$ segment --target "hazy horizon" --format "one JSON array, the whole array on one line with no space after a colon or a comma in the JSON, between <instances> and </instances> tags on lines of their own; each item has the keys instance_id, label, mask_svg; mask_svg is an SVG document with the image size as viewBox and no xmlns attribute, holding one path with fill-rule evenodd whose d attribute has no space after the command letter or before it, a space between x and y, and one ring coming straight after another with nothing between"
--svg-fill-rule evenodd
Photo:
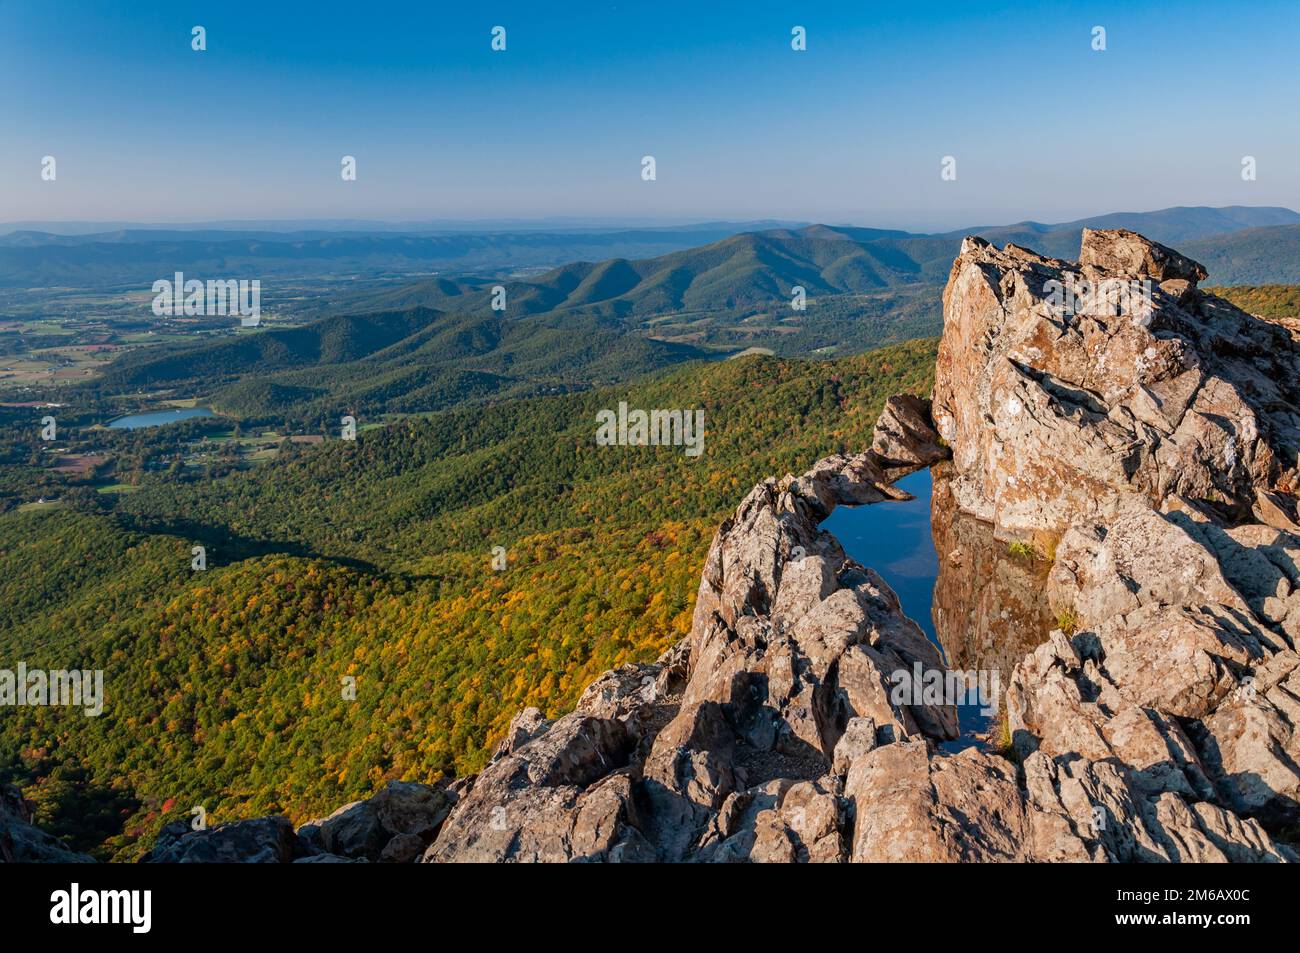
<instances>
[{"instance_id":1,"label":"hazy horizon","mask_svg":"<svg viewBox=\"0 0 1300 953\"><path fill-rule=\"evenodd\" d=\"M1059 220L1040 217L993 219L925 229L905 222L883 224L880 220L796 221L767 217L748 219L715 219L680 217L603 218L563 217L404 220L316 218L206 220L159 222L125 220L54 220L0 221L0 234L58 229L49 233L71 236L118 230L202 230L225 231L254 230L293 232L298 231L391 231L395 233L443 230L473 232L510 231L575 231L681 229L701 228L712 225L735 225L800 228L823 224L830 227L891 229L919 234L944 234L957 231L1025 224L1057 226L1103 216L1152 214L1176 208L1280 208L1300 214L1287 206L1172 206L1168 208L1098 210Z\"/></svg>"}]
</instances>

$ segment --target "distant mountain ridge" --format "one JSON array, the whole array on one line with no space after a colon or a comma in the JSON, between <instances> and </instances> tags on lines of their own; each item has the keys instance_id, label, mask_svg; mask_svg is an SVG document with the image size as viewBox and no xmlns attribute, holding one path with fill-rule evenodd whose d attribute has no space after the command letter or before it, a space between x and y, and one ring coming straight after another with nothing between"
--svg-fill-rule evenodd
<instances>
[{"instance_id":1,"label":"distant mountain ridge","mask_svg":"<svg viewBox=\"0 0 1300 953\"><path fill-rule=\"evenodd\" d=\"M330 296L332 315L298 328L269 328L259 333L179 349L128 351L106 369L94 387L108 395L165 387L203 391L217 409L249 419L312 418L338 414L431 411L467 402L576 389L612 382L685 361L714 358L753 348L784 355L840 355L935 333L940 327L939 292L965 232L926 236L894 230L816 225L734 234L708 244L645 259L616 258L568 263L532 278L437 277ZM1156 234L1208 235L1181 245L1209 266L1214 283L1232 283L1232 275L1253 284L1300 279L1300 223L1216 233L1248 222L1300 220L1290 210L1229 208L1116 214L1052 227L1030 222L981 230L984 236L1001 244L1013 242L1056 257L1075 258L1085 224L1137 226ZM274 242L266 253L290 254L303 242ZM808 306L801 312L790 305L793 288L803 287ZM492 310L495 286L506 288L505 311ZM369 237L345 242L408 242L422 239ZM1293 264L1275 250L1291 247ZM140 245L126 242L106 248L130 249Z\"/></svg>"},{"instance_id":2,"label":"distant mountain ridge","mask_svg":"<svg viewBox=\"0 0 1300 953\"><path fill-rule=\"evenodd\" d=\"M205 230L218 231L253 231L268 234L286 234L318 231L328 233L397 233L426 235L437 234L525 232L613 232L633 230L709 230L721 226L754 229L803 224L784 220L718 220L701 222L693 219L548 216L541 218L443 219L391 221L364 219L248 219L187 222L95 221L55 221L27 220L0 222L0 236L15 231L44 232L59 236L95 235L113 231L171 231L182 233Z\"/></svg>"},{"instance_id":3,"label":"distant mountain ridge","mask_svg":"<svg viewBox=\"0 0 1300 953\"><path fill-rule=\"evenodd\" d=\"M424 231L238 228L192 230L133 228L69 235L21 229L0 237L0 288L143 286L174 271L251 278L357 275L398 277L426 273L509 275L520 269L557 268L554 286L534 297L569 307L628 296L640 282L649 300L628 313L648 313L661 306L689 307L714 290L733 293L725 271L734 268L736 300L751 300L801 279L810 292L849 293L916 283L941 283L964 235L977 234L999 244L1011 241L1060 258L1076 254L1082 228L1128 228L1200 254L1225 272L1211 277L1221 283L1283 281L1282 274L1300 270L1300 214L1283 207L1179 207L1150 212L1117 212L1059 224L1027 222L930 234L842 225L779 226L769 222L715 223L657 228L472 231L451 229ZM1292 260L1279 259L1273 272L1263 260L1276 238ZM598 274L573 303L562 303L594 270ZM429 297L411 297L412 303L441 307L438 287ZM775 282L763 279L759 273L765 265L781 269ZM692 253L669 263L655 260L682 252ZM1250 261L1249 274L1235 270L1238 261ZM720 249L713 246L744 236L751 237ZM719 273L720 256L736 256ZM1283 229L1278 234L1246 234L1261 229ZM700 271L715 271L692 289ZM1221 250L1227 235L1238 236ZM545 288L547 275L535 283Z\"/></svg>"},{"instance_id":4,"label":"distant mountain ridge","mask_svg":"<svg viewBox=\"0 0 1300 953\"><path fill-rule=\"evenodd\" d=\"M646 257L700 245L772 223L717 223L668 228L487 232L455 231L420 233L309 230L286 232L259 230L177 230L121 229L91 234L64 235L24 229L0 236L0 288L149 286L154 280L174 272L242 278L425 274L442 271L464 273L490 269L504 274L518 268L547 268L580 258Z\"/></svg>"},{"instance_id":5,"label":"distant mountain ridge","mask_svg":"<svg viewBox=\"0 0 1300 953\"><path fill-rule=\"evenodd\" d=\"M793 286L803 287L808 295L862 294L911 285L943 284L964 236L975 233L997 244L1015 243L1055 257L1077 256L1083 228L1128 228L1152 236L1156 241L1180 243L1208 265L1215 283L1257 283L1288 280L1270 273L1268 263L1278 248L1295 248L1294 263L1276 261L1272 269L1278 274L1300 273L1300 214L1284 208L1196 207L1141 213L1115 213L1058 225L1029 222L923 236L895 230L823 225L743 233L703 246L643 260L612 259L566 264L534 278L504 281L512 311L528 314L579 309L624 318L682 311L762 307L790 297ZM438 278L359 294L346 300L346 307L384 309L420 306L453 309L485 295L498 280Z\"/></svg>"},{"instance_id":6,"label":"distant mountain ridge","mask_svg":"<svg viewBox=\"0 0 1300 953\"><path fill-rule=\"evenodd\" d=\"M1124 229L1154 234L1161 243L1180 243L1252 228L1300 224L1300 213L1281 207L1230 206L1226 207L1181 206L1150 212L1115 212L1053 225L1025 222L1004 226L984 227L947 233L951 238L967 234L977 234L997 244L1037 235L1040 243L1052 244L1082 231L1084 227L1095 229ZM1079 252L1075 241L1068 251L1072 254Z\"/></svg>"},{"instance_id":7,"label":"distant mountain ridge","mask_svg":"<svg viewBox=\"0 0 1300 953\"><path fill-rule=\"evenodd\" d=\"M788 298L793 285L803 286L809 294L839 294L870 291L938 279L938 269L931 266L930 255L909 254L902 243L927 241L937 246L952 244L946 240L916 239L903 233L866 229L839 229L820 225L794 231L784 229L740 234L706 245L647 259L614 258L596 262L579 261L560 266L533 279L437 278L359 295L347 305L389 308L421 305L450 309L464 306L472 296L485 296L493 285L504 282L511 312L528 314L601 306L602 313L623 317L654 314L677 310L713 310L770 304L775 299Z\"/></svg>"}]
</instances>

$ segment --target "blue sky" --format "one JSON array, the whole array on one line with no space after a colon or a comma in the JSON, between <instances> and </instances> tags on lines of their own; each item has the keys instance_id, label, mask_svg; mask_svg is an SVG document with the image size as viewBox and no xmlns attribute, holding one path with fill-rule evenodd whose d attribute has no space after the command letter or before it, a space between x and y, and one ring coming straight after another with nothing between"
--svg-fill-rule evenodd
<instances>
[{"instance_id":1,"label":"blue sky","mask_svg":"<svg viewBox=\"0 0 1300 953\"><path fill-rule=\"evenodd\" d=\"M905 3L483 3L120 3L0 1L0 221L115 219L143 221L279 218L429 219L564 216L679 220L779 218L934 228L1192 204L1300 205L1300 84L1293 51L1300 36L1297 4ZM344 154L357 156L358 180L342 182L338 166ZM40 181L41 156L57 158L58 180ZM658 181L641 181L640 158L656 156ZM807 27L808 51L790 50L792 26ZM207 52L190 50L190 29L207 28ZM508 50L491 52L490 29L505 26ZM1241 157L1256 157L1258 180L1242 182ZM957 157L956 182L938 175L945 154ZM1107 51L1090 49L1094 25L1107 28Z\"/></svg>"}]
</instances>

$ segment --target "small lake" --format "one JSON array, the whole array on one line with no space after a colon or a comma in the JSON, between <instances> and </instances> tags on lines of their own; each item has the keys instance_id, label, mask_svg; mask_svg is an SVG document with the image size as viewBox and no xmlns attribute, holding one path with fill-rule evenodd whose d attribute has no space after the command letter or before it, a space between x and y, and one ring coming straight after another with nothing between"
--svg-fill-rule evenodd
<instances>
[{"instance_id":1,"label":"small lake","mask_svg":"<svg viewBox=\"0 0 1300 953\"><path fill-rule=\"evenodd\" d=\"M820 526L837 538L848 555L861 564L876 571L898 595L904 613L915 622L951 665L936 631L933 612L935 588L940 566L935 547L931 523L932 473L924 469L898 480L895 485L916 497L906 502L887 502L858 506L838 506ZM956 751L980 743L975 735L988 733L992 719L982 713L979 705L958 705L958 714L961 737L940 746L946 751Z\"/></svg>"},{"instance_id":2,"label":"small lake","mask_svg":"<svg viewBox=\"0 0 1300 953\"><path fill-rule=\"evenodd\" d=\"M117 418L106 425L111 429L138 429L174 423L189 419L215 416L209 408L195 407L170 409L129 415Z\"/></svg>"}]
</instances>

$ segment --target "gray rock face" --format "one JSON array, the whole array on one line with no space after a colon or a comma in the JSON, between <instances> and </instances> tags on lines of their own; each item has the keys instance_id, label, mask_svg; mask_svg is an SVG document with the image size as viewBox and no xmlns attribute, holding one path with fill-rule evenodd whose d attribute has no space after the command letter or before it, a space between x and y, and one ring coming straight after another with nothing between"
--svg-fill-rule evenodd
<instances>
[{"instance_id":1,"label":"gray rock face","mask_svg":"<svg viewBox=\"0 0 1300 953\"><path fill-rule=\"evenodd\" d=\"M391 781L374 797L344 806L325 819L305 825L297 833L324 853L369 861L412 862L423 852L450 811L456 797L444 785L434 786L411 782Z\"/></svg>"},{"instance_id":2,"label":"gray rock face","mask_svg":"<svg viewBox=\"0 0 1300 953\"><path fill-rule=\"evenodd\" d=\"M1300 431L1295 414L1300 401L1300 349L1286 328L1252 316L1195 288L1204 268L1131 232L1086 230L1079 265L1050 259L1010 246L1001 252L980 239L966 239L944 292L945 327L937 361L934 412L938 428L953 449L956 494L962 509L993 523L1002 535L1057 537L1080 520L1108 524L1128 505L1159 508L1171 495L1208 502L1233 519L1249 518L1264 492L1268 505L1293 521Z\"/></svg>"},{"instance_id":3,"label":"gray rock face","mask_svg":"<svg viewBox=\"0 0 1300 953\"><path fill-rule=\"evenodd\" d=\"M1161 282L1173 279L1185 281L1193 284L1207 277L1207 270L1198 263L1161 244L1149 240L1129 230L1094 230L1085 228L1082 235L1080 265L1108 275L1131 276L1147 276Z\"/></svg>"},{"instance_id":4,"label":"gray rock face","mask_svg":"<svg viewBox=\"0 0 1300 953\"><path fill-rule=\"evenodd\" d=\"M295 832L288 818L275 816L235 822L195 831L185 819L165 825L145 862L166 863L272 863L415 862L432 840L458 797L453 786L445 783L437 785L392 781L371 798L341 807L327 818L306 823Z\"/></svg>"},{"instance_id":5,"label":"gray rock face","mask_svg":"<svg viewBox=\"0 0 1300 953\"><path fill-rule=\"evenodd\" d=\"M268 817L229 823L202 830L191 830L189 821L181 820L170 823L163 828L146 862L159 863L288 863L307 854L307 848L295 833L288 819L283 817Z\"/></svg>"},{"instance_id":6,"label":"gray rock face","mask_svg":"<svg viewBox=\"0 0 1300 953\"><path fill-rule=\"evenodd\" d=\"M627 765L637 739L622 720L593 717L580 710L559 719L541 735L511 753L504 753L478 776L473 787L452 812L436 841L422 857L427 862L558 862L580 860L635 860L645 849L636 825L637 817Z\"/></svg>"},{"instance_id":7,"label":"gray rock face","mask_svg":"<svg viewBox=\"0 0 1300 953\"><path fill-rule=\"evenodd\" d=\"M937 438L932 422L930 401L910 394L889 397L875 428L872 450L877 456L891 464L912 468L933 465L948 457L948 451Z\"/></svg>"},{"instance_id":8,"label":"gray rock face","mask_svg":"<svg viewBox=\"0 0 1300 953\"><path fill-rule=\"evenodd\" d=\"M1065 626L1016 665L1007 693L1009 727L1022 757L1047 758L1061 769L1071 757L1116 765L1135 807L1126 814L1119 802L1090 802L1124 821L1127 841L1104 840L1107 859L1278 859L1288 851L1271 843L1261 823L1279 831L1300 820L1300 774L1294 608L1300 535L1294 535L1300 353L1289 331L1196 290L1204 268L1131 232L1086 232L1079 266L967 240L945 291L945 334L939 358L935 411L954 451L953 497L961 509L991 522L996 533L1047 542L1054 556L1045 591ZM1108 311L1060 309L1047 292L1054 285L1154 282L1150 299L1120 297Z\"/></svg>"}]
</instances>

